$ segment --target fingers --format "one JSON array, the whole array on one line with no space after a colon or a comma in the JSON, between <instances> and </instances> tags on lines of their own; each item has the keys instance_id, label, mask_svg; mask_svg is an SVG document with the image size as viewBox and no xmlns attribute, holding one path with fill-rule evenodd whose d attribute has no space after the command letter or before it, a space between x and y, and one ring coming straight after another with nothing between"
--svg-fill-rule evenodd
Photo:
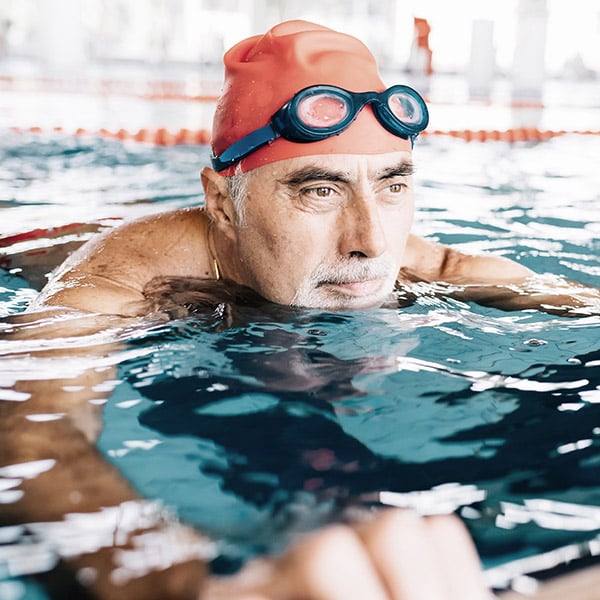
<instances>
[{"instance_id":1,"label":"fingers","mask_svg":"<svg viewBox=\"0 0 600 600\"><path fill-rule=\"evenodd\" d=\"M480 600L493 598L491 591L486 587L478 555L472 540L466 529L457 517L451 516L438 517L426 519L430 534L430 540L435 553L436 567L444 581L444 585L448 594L445 598L453 598L464 600Z\"/></svg>"},{"instance_id":2,"label":"fingers","mask_svg":"<svg viewBox=\"0 0 600 600\"><path fill-rule=\"evenodd\" d=\"M298 600L417 600L489 600L493 597L484 585L478 557L468 533L457 518L448 516L421 519L409 511L388 510L370 522L353 527L338 525L329 527L308 536L295 545L283 556L274 560L251 561L236 577L221 580L217 585L210 585L204 600Z\"/></svg>"},{"instance_id":3,"label":"fingers","mask_svg":"<svg viewBox=\"0 0 600 600\"><path fill-rule=\"evenodd\" d=\"M361 537L380 573L381 578L385 581L390 591L390 598L405 600L422 597L432 600L441 600L444 596L443 583L431 563L434 559L437 564L437 558L432 548L429 530L424 520L407 511L390 511L383 514L373 522L360 528Z\"/></svg>"},{"instance_id":4,"label":"fingers","mask_svg":"<svg viewBox=\"0 0 600 600\"><path fill-rule=\"evenodd\" d=\"M381 578L386 584L393 599L409 600L423 598L434 600L484 600L492 597L484 585L478 557L468 533L458 519L452 516L421 518L408 511L388 511L367 526L360 529L361 536L373 562L379 571Z\"/></svg>"},{"instance_id":5,"label":"fingers","mask_svg":"<svg viewBox=\"0 0 600 600\"><path fill-rule=\"evenodd\" d=\"M389 600L389 595L375 565L360 538L352 528L340 525L330 527L305 539L293 549L283 562L284 574L297 593L289 598L308 598L316 600Z\"/></svg>"},{"instance_id":6,"label":"fingers","mask_svg":"<svg viewBox=\"0 0 600 600\"><path fill-rule=\"evenodd\" d=\"M309 535L294 546L283 556L271 562L263 561L250 561L237 576L211 582L202 596L203 600L389 600L389 596L360 538L352 528L340 525L329 527L314 534Z\"/></svg>"}]
</instances>

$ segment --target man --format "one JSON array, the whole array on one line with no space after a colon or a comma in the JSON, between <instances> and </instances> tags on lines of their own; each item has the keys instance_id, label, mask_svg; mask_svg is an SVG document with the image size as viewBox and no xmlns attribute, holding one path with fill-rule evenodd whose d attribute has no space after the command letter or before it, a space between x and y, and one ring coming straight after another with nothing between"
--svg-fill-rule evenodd
<instances>
[{"instance_id":1,"label":"man","mask_svg":"<svg viewBox=\"0 0 600 600\"><path fill-rule=\"evenodd\" d=\"M216 111L213 140L214 166L201 171L207 207L174 212L130 222L87 243L58 269L30 311L75 312L78 318L55 323L57 334L114 325L115 318L145 316L173 305L172 278L188 281L189 298L178 301L183 306L217 280L223 279L247 287L275 303L336 310L378 306L389 300L395 285L419 280L455 283L454 292L511 307L538 306L542 299L525 297L511 286L525 282L533 273L515 263L493 256L471 257L413 236L412 143L427 123L427 109L417 93L400 85L386 91L371 53L355 38L309 23L297 21L280 24L264 35L242 41L225 55L225 89ZM408 513L393 511L351 526L335 526L306 538L278 559L251 562L237 577L220 581L205 577L196 552L197 533L154 516L111 549L65 560L70 570L94 576L85 580L97 597L164 598L195 597L204 584L203 598L258 599L465 599L481 600L490 596L481 582L473 546L458 522L446 516L425 520ZM51 482L31 478L22 499L7 508L7 513L26 522L55 520L74 509L69 502L77 498L77 511L105 515L107 506L145 507L133 489L93 450L95 420L80 414L100 392L99 382L111 376L106 369L90 369L75 380L56 381L58 389L49 394L47 382L24 382L14 390L29 395L27 403L42 403L45 412L72 412L74 417L40 424L24 422L25 403L14 403L2 434L10 463L48 459L48 438L61 445ZM140 534L151 532L160 545L166 540L184 549L168 573L145 573L124 588L114 582L114 560L132 548ZM27 427L28 445L21 443Z\"/></svg>"},{"instance_id":2,"label":"man","mask_svg":"<svg viewBox=\"0 0 600 600\"><path fill-rule=\"evenodd\" d=\"M202 281L224 279L249 287L271 302L329 309L363 308L383 304L397 285L413 281L439 281L454 285L453 292L466 298L510 308L578 306L583 303L566 290L545 290L542 297L531 281L532 271L499 256L469 256L410 234L413 218L412 145L417 135L427 124L427 108L418 94L402 85L386 90L373 56L358 39L298 20L280 24L265 35L242 41L225 55L225 90L217 105L213 134L214 168L205 167L201 173L207 207L168 213L131 222L88 243L59 269L34 305L72 308L106 314L129 316L146 315L157 307L152 294L157 278L178 276Z\"/></svg>"}]
</instances>

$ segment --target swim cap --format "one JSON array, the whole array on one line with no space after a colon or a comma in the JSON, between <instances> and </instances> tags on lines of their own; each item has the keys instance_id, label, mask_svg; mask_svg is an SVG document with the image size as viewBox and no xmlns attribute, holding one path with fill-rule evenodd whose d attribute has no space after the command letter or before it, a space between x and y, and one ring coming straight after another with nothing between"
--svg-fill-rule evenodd
<instances>
[{"instance_id":1,"label":"swim cap","mask_svg":"<svg viewBox=\"0 0 600 600\"><path fill-rule=\"evenodd\" d=\"M362 42L352 36L306 21L295 20L280 23L263 35L254 36L240 42L224 55L225 79L223 92L217 104L213 124L212 147L214 155L218 156L234 143L246 135L268 124L272 116L302 88L322 84L334 85L352 92L383 91L386 87L381 78L374 56ZM411 142L389 132L381 126L374 116L371 106L367 105L362 109L353 123L339 135L315 142L297 143L280 138L260 148L239 162L244 172L279 160L295 157L325 154L375 154L411 150ZM224 170L220 174L231 175L236 165Z\"/></svg>"}]
</instances>

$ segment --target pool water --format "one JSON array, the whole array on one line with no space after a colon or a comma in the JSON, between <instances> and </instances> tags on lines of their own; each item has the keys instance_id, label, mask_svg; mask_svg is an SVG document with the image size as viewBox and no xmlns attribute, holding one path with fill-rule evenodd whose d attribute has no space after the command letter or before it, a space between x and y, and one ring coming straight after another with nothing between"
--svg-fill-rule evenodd
<instances>
[{"instance_id":1,"label":"pool water","mask_svg":"<svg viewBox=\"0 0 600 600\"><path fill-rule=\"evenodd\" d=\"M253 554L277 551L300 533L333 520L350 518L356 508L392 502L427 514L455 510L470 528L491 580L499 584L510 578L494 568L524 557L535 557L559 548L557 564L575 547L587 554L600 529L600 317L563 318L536 311L507 312L441 297L432 286L420 286L414 299L371 310L331 313L314 310L294 310L256 301L229 307L225 323L222 306L167 323L148 323L119 334L126 344L102 359L118 366L118 378L103 410L98 448L145 496L159 499L186 521L214 536L219 554L212 568L227 573ZM470 252L492 251L518 261L540 273L552 273L597 287L600 273L598 137L568 136L537 144L471 143L439 137L421 140L416 147L416 232ZM206 147L158 148L85 138L6 134L0 140L0 236L76 222L113 226L115 220L202 202L198 173L208 156ZM72 355L47 362L10 339L0 339L0 403L15 402L10 392L15 381L35 374L41 379L78 372ZM0 527L0 598L43 598L43 592L23 577L36 570L5 566L32 542L29 535ZM21 312L37 293L27 280L28 266L13 258L36 250L36 238L17 248L8 246L12 272L0 271L0 317ZM549 565L540 561L514 571L541 571ZM92 233L83 231L70 241L80 243Z\"/></svg>"}]
</instances>

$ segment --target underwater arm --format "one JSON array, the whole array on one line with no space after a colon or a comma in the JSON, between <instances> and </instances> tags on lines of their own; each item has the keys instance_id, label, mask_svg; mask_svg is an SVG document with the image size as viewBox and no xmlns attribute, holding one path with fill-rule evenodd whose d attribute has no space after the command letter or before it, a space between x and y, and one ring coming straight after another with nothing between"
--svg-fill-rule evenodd
<instances>
[{"instance_id":1,"label":"underwater arm","mask_svg":"<svg viewBox=\"0 0 600 600\"><path fill-rule=\"evenodd\" d=\"M203 552L210 546L198 532L181 524L158 504L143 499L117 469L108 463L95 446L101 427L102 406L114 385L115 367L102 358L117 350L117 343L100 342L78 349L78 336L112 328L123 321L91 315L71 315L67 318L46 311L36 324L29 319L40 314L22 315L3 325L3 342L15 343L15 352L2 358L14 361L24 359L40 368L40 375L28 371L7 391L0 404L1 473L9 479L14 501L2 505L2 525L23 525L36 543L51 553L43 580L60 598L94 597L102 599L123 598L134 600L195 598L206 574Z\"/></svg>"},{"instance_id":2,"label":"underwater arm","mask_svg":"<svg viewBox=\"0 0 600 600\"><path fill-rule=\"evenodd\" d=\"M23 492L19 499L2 507L5 523L24 524L44 543L58 550L62 562L53 572L52 585L60 584L61 597L82 597L81 586L101 600L116 598L228 600L347 600L368 598L375 600L485 600L492 598L483 584L479 562L470 538L458 520L450 517L418 518L409 512L389 511L361 515L350 525L334 525L303 537L282 556L252 560L233 578L208 577L205 564L213 547L200 532L179 522L156 502L146 501L94 446L100 430L102 403L109 396L116 368L94 360L70 378L65 371L69 357L80 360L111 355L117 342L101 342L84 352L73 342L78 333L106 332L136 322L132 319L73 313L66 317L50 311L43 314L45 338L56 338L53 348L44 350L39 343L38 357L52 358L59 372L54 379L25 377L13 387L14 400L1 402L0 437L2 444L2 465L12 470L15 492ZM27 321L38 315L31 313L15 317L12 338L24 342L39 339L41 331ZM83 523L92 540L75 540L69 530ZM30 353L32 349L22 346L21 353Z\"/></svg>"},{"instance_id":3,"label":"underwater arm","mask_svg":"<svg viewBox=\"0 0 600 600\"><path fill-rule=\"evenodd\" d=\"M115 468L107 464L80 429L65 420L43 423L25 423L24 415L17 412L2 418L2 435L9 451L5 457L11 465L32 465L51 462L50 468L21 483L22 500L7 506L4 518L13 523L26 523L44 541L63 552L61 565L51 580L60 597L84 597L83 589L98 599L191 600L294 600L300 597L310 600L419 600L487 600L491 597L483 585L478 560L469 537L458 521L450 518L421 519L409 513L389 509L368 522L354 526L335 525L309 535L281 556L269 559L257 559L247 564L237 576L225 578L208 577L201 556L207 546L200 534L153 509L152 503L142 500ZM85 522L90 540L69 537L69 528ZM91 382L88 377L75 380L89 390ZM23 385L19 390L27 389L35 397L35 386ZM74 384L73 380L55 380L56 384ZM46 405L41 410L57 409Z\"/></svg>"},{"instance_id":4,"label":"underwater arm","mask_svg":"<svg viewBox=\"0 0 600 600\"><path fill-rule=\"evenodd\" d=\"M400 281L410 284L423 282L436 284L436 291L444 295L506 310L518 310L535 309L563 316L583 316L600 314L600 290L552 275L539 275L519 264L503 257L490 255L468 255L446 246L412 235L409 241L406 261L400 273Z\"/></svg>"}]
</instances>

